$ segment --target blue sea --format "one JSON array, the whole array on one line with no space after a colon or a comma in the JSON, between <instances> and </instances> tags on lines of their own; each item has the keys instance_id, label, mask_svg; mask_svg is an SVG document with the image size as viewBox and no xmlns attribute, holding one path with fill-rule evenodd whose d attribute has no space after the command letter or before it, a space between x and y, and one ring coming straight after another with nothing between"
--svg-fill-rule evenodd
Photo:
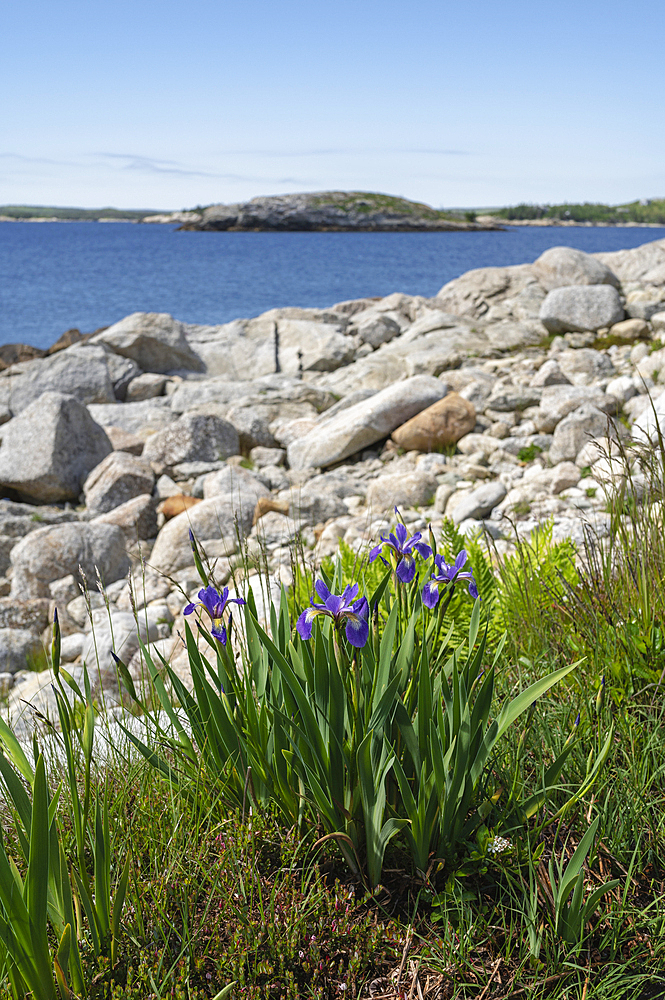
<instances>
[{"instance_id":1,"label":"blue sea","mask_svg":"<svg viewBox=\"0 0 665 1000\"><path fill-rule=\"evenodd\" d=\"M0 223L0 343L22 342L46 348L70 327L86 333L110 324L135 311L167 312L183 321L215 325L239 317L251 317L280 306L327 307L340 300L402 292L433 297L444 283L472 268L531 262L549 247L564 244L590 252L624 249L665 237L665 228L514 228L502 232L384 233L219 233L177 232L173 226L120 223Z\"/></svg>"}]
</instances>

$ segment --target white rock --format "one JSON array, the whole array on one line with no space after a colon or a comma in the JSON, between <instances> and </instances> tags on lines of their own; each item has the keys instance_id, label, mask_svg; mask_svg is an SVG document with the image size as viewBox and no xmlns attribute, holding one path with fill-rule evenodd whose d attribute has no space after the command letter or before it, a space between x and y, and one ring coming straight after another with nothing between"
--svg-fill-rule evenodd
<instances>
[{"instance_id":1,"label":"white rock","mask_svg":"<svg viewBox=\"0 0 665 1000\"><path fill-rule=\"evenodd\" d=\"M548 292L558 287L581 285L599 285L606 284L618 286L619 282L615 274L605 265L598 260L582 251L568 247L563 246L549 248L533 263L532 268L540 284Z\"/></svg>"},{"instance_id":2,"label":"white rock","mask_svg":"<svg viewBox=\"0 0 665 1000\"><path fill-rule=\"evenodd\" d=\"M464 436L457 443L457 449L463 454L470 455L476 452L481 452L484 456L488 457L500 447L500 441L491 435L471 433Z\"/></svg>"},{"instance_id":3,"label":"white rock","mask_svg":"<svg viewBox=\"0 0 665 1000\"><path fill-rule=\"evenodd\" d=\"M659 334L665 332L665 311L661 311L652 315L651 320L651 325L655 334Z\"/></svg>"},{"instance_id":4,"label":"white rock","mask_svg":"<svg viewBox=\"0 0 665 1000\"><path fill-rule=\"evenodd\" d=\"M92 524L105 524L118 526L123 532L128 543L130 544L138 539L144 540L154 538L158 530L155 499L149 494L141 494L121 504L112 510L97 516L93 519Z\"/></svg>"},{"instance_id":5,"label":"white rock","mask_svg":"<svg viewBox=\"0 0 665 1000\"><path fill-rule=\"evenodd\" d=\"M69 663L79 658L82 654L87 641L86 633L80 632L61 637L61 661L64 663Z\"/></svg>"},{"instance_id":6,"label":"white rock","mask_svg":"<svg viewBox=\"0 0 665 1000\"><path fill-rule=\"evenodd\" d=\"M404 474L384 475L372 481L367 492L367 507L375 511L392 510L395 506L413 507L428 504L435 496L438 484L436 479L431 473L423 472L414 472Z\"/></svg>"},{"instance_id":7,"label":"white rock","mask_svg":"<svg viewBox=\"0 0 665 1000\"><path fill-rule=\"evenodd\" d=\"M551 433L557 425L566 415L584 404L592 405L604 412L615 413L618 407L618 403L616 397L608 395L598 388L587 386L551 386L544 389L539 409L534 420L537 429L542 433Z\"/></svg>"},{"instance_id":8,"label":"white rock","mask_svg":"<svg viewBox=\"0 0 665 1000\"><path fill-rule=\"evenodd\" d=\"M503 483L497 480L492 482L485 483L477 487L465 496L459 505L455 507L453 514L453 521L458 524L467 519L485 519L491 512L504 498L507 492Z\"/></svg>"},{"instance_id":9,"label":"white rock","mask_svg":"<svg viewBox=\"0 0 665 1000\"><path fill-rule=\"evenodd\" d=\"M615 396L619 401L621 406L638 393L632 377L624 375L611 380L606 387L606 393Z\"/></svg>"},{"instance_id":10,"label":"white rock","mask_svg":"<svg viewBox=\"0 0 665 1000\"><path fill-rule=\"evenodd\" d=\"M564 461L573 462L583 446L592 437L596 438L607 435L608 417L596 407L589 404L585 404L567 415L557 426L554 432L553 439L549 454L551 462L555 464Z\"/></svg>"},{"instance_id":11,"label":"white rock","mask_svg":"<svg viewBox=\"0 0 665 1000\"><path fill-rule=\"evenodd\" d=\"M531 381L531 385L537 387L542 387L563 384L570 384L570 379L562 372L558 363L555 359L549 359L543 363L534 376Z\"/></svg>"},{"instance_id":12,"label":"white rock","mask_svg":"<svg viewBox=\"0 0 665 1000\"><path fill-rule=\"evenodd\" d=\"M428 376L417 376L398 383L335 415L328 420L322 419L310 433L292 442L287 449L289 464L295 469L320 466L324 467L356 453L386 437L400 425L445 395L445 388L439 380Z\"/></svg>"},{"instance_id":13,"label":"white rock","mask_svg":"<svg viewBox=\"0 0 665 1000\"><path fill-rule=\"evenodd\" d=\"M558 288L548 293L540 310L540 320L549 331L555 333L563 333L567 331L592 331L611 326L624 318L624 312L618 292L612 285L571 286Z\"/></svg>"},{"instance_id":14,"label":"white rock","mask_svg":"<svg viewBox=\"0 0 665 1000\"><path fill-rule=\"evenodd\" d=\"M134 401L140 401L162 396L164 392L167 379L164 375L151 372L146 372L135 377L130 380L126 388L125 401L129 402Z\"/></svg>"},{"instance_id":15,"label":"white rock","mask_svg":"<svg viewBox=\"0 0 665 1000\"><path fill-rule=\"evenodd\" d=\"M560 353L557 358L560 369L573 385L589 385L598 380L613 376L615 371L610 358L607 354L588 348L582 348L575 350L567 350Z\"/></svg>"},{"instance_id":16,"label":"white rock","mask_svg":"<svg viewBox=\"0 0 665 1000\"><path fill-rule=\"evenodd\" d=\"M171 411L168 399L163 396L143 401L108 404L90 404L88 408L91 416L100 426L117 428L133 435L144 441L152 434L161 429L176 419L177 414Z\"/></svg>"},{"instance_id":17,"label":"white rock","mask_svg":"<svg viewBox=\"0 0 665 1000\"><path fill-rule=\"evenodd\" d=\"M445 511L449 500L455 490L453 486L447 483L443 483L438 486L436 491L434 503L434 511L438 514L443 514Z\"/></svg>"}]
</instances>

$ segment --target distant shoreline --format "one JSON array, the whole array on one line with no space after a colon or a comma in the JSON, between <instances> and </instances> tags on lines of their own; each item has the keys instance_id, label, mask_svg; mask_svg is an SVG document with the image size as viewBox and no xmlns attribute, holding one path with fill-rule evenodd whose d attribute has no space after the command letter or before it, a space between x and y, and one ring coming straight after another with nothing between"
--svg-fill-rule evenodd
<instances>
[{"instance_id":1,"label":"distant shoreline","mask_svg":"<svg viewBox=\"0 0 665 1000\"><path fill-rule=\"evenodd\" d=\"M622 222L587 222L571 220L542 219L536 220L507 220L492 216L491 220L494 225L483 225L486 217L478 217L477 221L480 225L418 230L400 228L376 230L352 228L347 229L333 228L287 230L261 229L229 229L225 232L360 232L364 233L379 232L450 232L481 232L505 230L524 227L547 228L635 228L658 229L664 228L663 224L657 223ZM88 219L45 217L19 218L0 215L0 223L29 223L46 224L50 223L65 224L77 223L94 224L144 224L146 220L138 218L110 218ZM149 224L178 225L176 220L165 217L159 221L153 218Z\"/></svg>"}]
</instances>

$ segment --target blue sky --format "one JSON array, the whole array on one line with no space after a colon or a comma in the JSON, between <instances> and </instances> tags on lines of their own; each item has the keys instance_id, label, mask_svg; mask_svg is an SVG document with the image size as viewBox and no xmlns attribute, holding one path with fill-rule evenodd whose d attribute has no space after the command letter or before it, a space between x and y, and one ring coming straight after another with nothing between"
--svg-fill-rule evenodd
<instances>
[{"instance_id":1,"label":"blue sky","mask_svg":"<svg viewBox=\"0 0 665 1000\"><path fill-rule=\"evenodd\" d=\"M617 202L638 197L665 196L664 4L655 0L553 2L414 0L337 0L333 3L253 0L58 0L26 0L3 6L0 70L0 203L177 208L300 190L353 189L384 191L442 206L488 206L526 201L595 200Z\"/></svg>"}]
</instances>

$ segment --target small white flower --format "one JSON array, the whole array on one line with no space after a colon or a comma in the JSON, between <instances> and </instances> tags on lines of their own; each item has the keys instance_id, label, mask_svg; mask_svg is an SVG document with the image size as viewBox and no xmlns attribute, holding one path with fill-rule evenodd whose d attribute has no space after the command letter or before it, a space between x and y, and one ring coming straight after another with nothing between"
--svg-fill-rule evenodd
<instances>
[{"instance_id":1,"label":"small white flower","mask_svg":"<svg viewBox=\"0 0 665 1000\"><path fill-rule=\"evenodd\" d=\"M509 849L512 845L509 839L499 836L494 836L488 845L487 849L490 854L499 854Z\"/></svg>"}]
</instances>

